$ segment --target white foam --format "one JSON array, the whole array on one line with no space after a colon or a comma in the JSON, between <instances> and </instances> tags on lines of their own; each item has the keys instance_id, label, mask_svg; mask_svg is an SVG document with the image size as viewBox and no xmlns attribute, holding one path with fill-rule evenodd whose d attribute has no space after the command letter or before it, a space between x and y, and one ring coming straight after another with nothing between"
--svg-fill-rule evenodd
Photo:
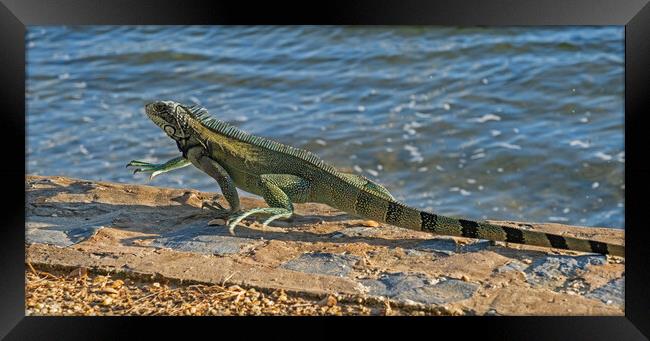
<instances>
[{"instance_id":1,"label":"white foam","mask_svg":"<svg viewBox=\"0 0 650 341\"><path fill-rule=\"evenodd\" d=\"M500 143L496 143L495 146L500 147L501 147L508 149L512 149L519 150L522 148L518 145L512 144L504 142L498 142Z\"/></svg>"},{"instance_id":2,"label":"white foam","mask_svg":"<svg viewBox=\"0 0 650 341\"><path fill-rule=\"evenodd\" d=\"M480 159L485 157L487 155L484 153L479 153L475 154L471 156L470 157L471 160L475 160Z\"/></svg>"},{"instance_id":3,"label":"white foam","mask_svg":"<svg viewBox=\"0 0 650 341\"><path fill-rule=\"evenodd\" d=\"M569 219L565 217L560 217L552 216L548 218L551 221L559 221L564 222L569 221Z\"/></svg>"},{"instance_id":4,"label":"white foam","mask_svg":"<svg viewBox=\"0 0 650 341\"><path fill-rule=\"evenodd\" d=\"M593 155L596 157L604 161L608 161L612 160L612 156L603 152L597 152Z\"/></svg>"},{"instance_id":5,"label":"white foam","mask_svg":"<svg viewBox=\"0 0 650 341\"><path fill-rule=\"evenodd\" d=\"M501 119L501 117L497 115L491 114L486 114L479 118L474 118L469 120L470 122L474 122L483 123L489 121L500 121Z\"/></svg>"},{"instance_id":6,"label":"white foam","mask_svg":"<svg viewBox=\"0 0 650 341\"><path fill-rule=\"evenodd\" d=\"M405 144L404 149L408 151L411 156L411 162L415 162L419 163L424 161L424 160L421 154L416 146L410 145L406 145Z\"/></svg>"},{"instance_id":7,"label":"white foam","mask_svg":"<svg viewBox=\"0 0 650 341\"><path fill-rule=\"evenodd\" d=\"M580 148L588 148L590 147L590 143L589 142L585 142L580 140L573 140L569 142L570 146L576 146Z\"/></svg>"},{"instance_id":8,"label":"white foam","mask_svg":"<svg viewBox=\"0 0 650 341\"><path fill-rule=\"evenodd\" d=\"M461 149L465 149L466 148L474 145L478 143L479 141L476 139L473 138L468 141L461 144L460 147Z\"/></svg>"},{"instance_id":9,"label":"white foam","mask_svg":"<svg viewBox=\"0 0 650 341\"><path fill-rule=\"evenodd\" d=\"M621 152L617 154L617 161L624 163L625 161L625 153L623 152Z\"/></svg>"}]
</instances>

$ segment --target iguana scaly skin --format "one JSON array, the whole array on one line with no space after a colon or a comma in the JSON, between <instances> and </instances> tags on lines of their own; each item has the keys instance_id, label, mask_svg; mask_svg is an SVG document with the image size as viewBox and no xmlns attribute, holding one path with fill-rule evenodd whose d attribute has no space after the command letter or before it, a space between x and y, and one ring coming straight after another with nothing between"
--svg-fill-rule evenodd
<instances>
[{"instance_id":1,"label":"iguana scaly skin","mask_svg":"<svg viewBox=\"0 0 650 341\"><path fill-rule=\"evenodd\" d=\"M137 167L135 171L150 172L151 177L192 164L216 180L230 206L228 210L218 205L218 216L225 218L231 232L240 221L251 214L265 214L271 216L263 222L264 226L277 218L289 218L293 213L293 203L315 202L325 204L340 210L399 227L442 235L465 237L612 255L624 257L624 246L521 229L517 228L443 216L409 207L395 200L384 187L361 176L342 172L327 164L310 152L246 133L224 122L210 117L204 109L188 107L169 100L146 104L145 110L148 117L176 142L182 156L161 164L152 164L134 160L126 166ZM242 211L236 187L261 196L269 206Z\"/></svg>"}]
</instances>

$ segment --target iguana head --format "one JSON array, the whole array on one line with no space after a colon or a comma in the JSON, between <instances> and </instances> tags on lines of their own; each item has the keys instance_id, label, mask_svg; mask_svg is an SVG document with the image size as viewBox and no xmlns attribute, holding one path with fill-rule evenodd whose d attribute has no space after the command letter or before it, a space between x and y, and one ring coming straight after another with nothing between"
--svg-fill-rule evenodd
<instances>
[{"instance_id":1,"label":"iguana head","mask_svg":"<svg viewBox=\"0 0 650 341\"><path fill-rule=\"evenodd\" d=\"M148 117L170 137L179 142L188 138L188 120L191 116L191 112L190 109L176 102L170 101L158 101L150 103L145 106L145 111Z\"/></svg>"}]
</instances>

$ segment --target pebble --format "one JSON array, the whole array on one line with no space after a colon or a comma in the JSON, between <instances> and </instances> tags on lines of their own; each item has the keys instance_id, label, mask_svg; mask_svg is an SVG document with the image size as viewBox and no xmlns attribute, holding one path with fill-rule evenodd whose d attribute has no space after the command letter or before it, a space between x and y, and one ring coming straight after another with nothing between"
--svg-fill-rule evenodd
<instances>
[{"instance_id":1,"label":"pebble","mask_svg":"<svg viewBox=\"0 0 650 341\"><path fill-rule=\"evenodd\" d=\"M282 292L278 295L277 300L278 302L283 303L281 302L286 302L288 300L288 296L283 292Z\"/></svg>"},{"instance_id":2,"label":"pebble","mask_svg":"<svg viewBox=\"0 0 650 341\"><path fill-rule=\"evenodd\" d=\"M449 314L453 316L460 316L464 315L464 313L462 309L455 307L453 307L448 309Z\"/></svg>"},{"instance_id":3,"label":"pebble","mask_svg":"<svg viewBox=\"0 0 650 341\"><path fill-rule=\"evenodd\" d=\"M392 309L390 305L390 301L389 300L385 300L384 303L384 315L387 316L391 315L392 313Z\"/></svg>"},{"instance_id":4,"label":"pebble","mask_svg":"<svg viewBox=\"0 0 650 341\"><path fill-rule=\"evenodd\" d=\"M378 227L379 225L379 223L375 221L371 220L366 220L362 222L361 223L362 226L373 227Z\"/></svg>"},{"instance_id":5,"label":"pebble","mask_svg":"<svg viewBox=\"0 0 650 341\"><path fill-rule=\"evenodd\" d=\"M208 224L210 226L215 226L215 225L219 226L223 226L226 224L226 220L222 218L217 218L209 221Z\"/></svg>"},{"instance_id":6,"label":"pebble","mask_svg":"<svg viewBox=\"0 0 650 341\"><path fill-rule=\"evenodd\" d=\"M332 307L336 305L337 304L337 300L334 296L330 295L329 295L322 300L318 302L319 305L324 306Z\"/></svg>"},{"instance_id":7,"label":"pebble","mask_svg":"<svg viewBox=\"0 0 650 341\"><path fill-rule=\"evenodd\" d=\"M118 291L114 289L111 287L106 287L98 291L99 293L114 294L118 294Z\"/></svg>"},{"instance_id":8,"label":"pebble","mask_svg":"<svg viewBox=\"0 0 650 341\"><path fill-rule=\"evenodd\" d=\"M83 267L81 267L71 271L68 275L68 277L72 277L81 278L86 277L88 272L87 268Z\"/></svg>"},{"instance_id":9,"label":"pebble","mask_svg":"<svg viewBox=\"0 0 650 341\"><path fill-rule=\"evenodd\" d=\"M108 279L107 277L103 276L100 275L100 276L95 277L92 282L94 286L95 285L98 285L106 282Z\"/></svg>"},{"instance_id":10,"label":"pebble","mask_svg":"<svg viewBox=\"0 0 650 341\"><path fill-rule=\"evenodd\" d=\"M496 309L489 309L485 314L485 315L490 316L497 316L499 315Z\"/></svg>"}]
</instances>

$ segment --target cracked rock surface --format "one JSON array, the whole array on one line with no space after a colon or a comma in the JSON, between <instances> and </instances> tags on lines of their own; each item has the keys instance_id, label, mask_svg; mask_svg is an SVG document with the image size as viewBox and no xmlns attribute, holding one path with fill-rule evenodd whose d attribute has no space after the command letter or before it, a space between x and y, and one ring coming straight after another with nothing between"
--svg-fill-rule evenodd
<instances>
[{"instance_id":1,"label":"cracked rock surface","mask_svg":"<svg viewBox=\"0 0 650 341\"><path fill-rule=\"evenodd\" d=\"M99 272L116 273L138 277L161 277L182 282L231 285L268 290L283 290L306 295L336 295L341 300L389 300L392 305L438 307L455 314L476 315L624 315L624 259L477 240L433 235L382 224L375 226L364 220L319 204L296 204L296 216L289 222L282 221L265 228L253 217L242 222L233 237L224 226L208 226L212 211L200 207L216 198L222 205L226 205L221 195L190 190L91 181L53 176L26 176L26 261L34 265L65 269L86 268ZM548 224L497 222L553 233L623 244L624 230ZM264 205L260 199L243 197L243 208Z\"/></svg>"}]
</instances>

